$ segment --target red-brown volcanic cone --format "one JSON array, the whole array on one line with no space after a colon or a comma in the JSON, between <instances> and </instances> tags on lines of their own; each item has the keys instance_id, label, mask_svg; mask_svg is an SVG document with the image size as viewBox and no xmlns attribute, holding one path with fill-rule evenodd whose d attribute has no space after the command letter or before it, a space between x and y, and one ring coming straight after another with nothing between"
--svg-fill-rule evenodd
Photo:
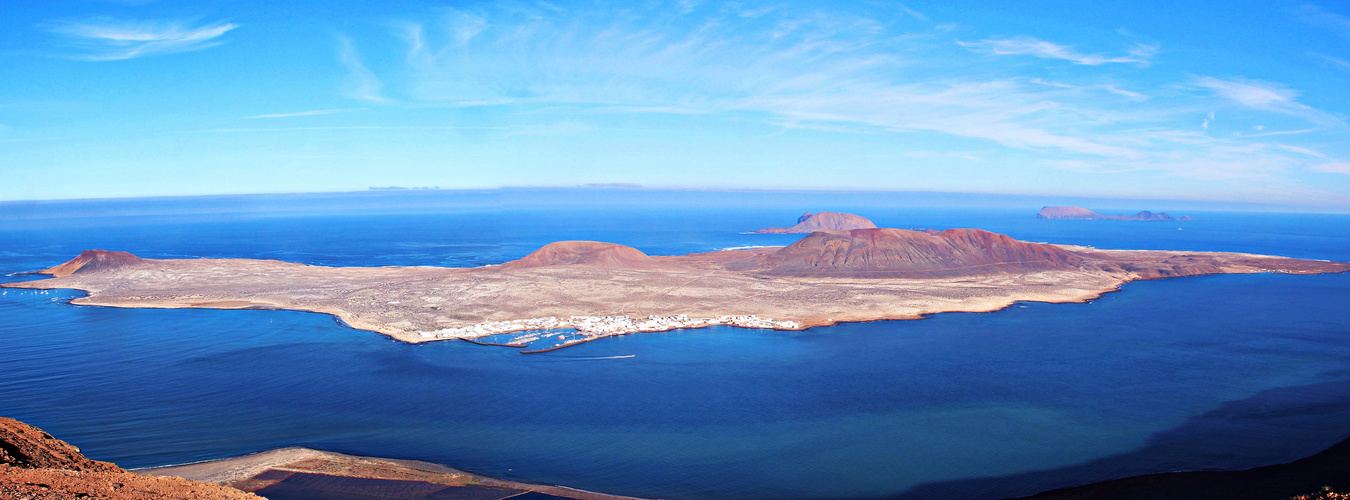
<instances>
[{"instance_id":1,"label":"red-brown volcanic cone","mask_svg":"<svg viewBox=\"0 0 1350 500\"><path fill-rule=\"evenodd\" d=\"M68 276L77 272L85 273L140 264L144 260L124 251L86 250L75 258L60 265L42 271L42 273L60 277Z\"/></svg>"},{"instance_id":2,"label":"red-brown volcanic cone","mask_svg":"<svg viewBox=\"0 0 1350 500\"><path fill-rule=\"evenodd\" d=\"M498 268L505 270L577 265L615 269L670 269L672 265L660 262L632 247L611 243L591 241L559 241L547 245L518 260L505 263Z\"/></svg>"},{"instance_id":3,"label":"red-brown volcanic cone","mask_svg":"<svg viewBox=\"0 0 1350 500\"><path fill-rule=\"evenodd\" d=\"M886 228L816 232L772 254L756 260L728 265L729 269L755 272L760 274L786 276L920 278L988 274L1077 268L1084 258L1052 245L1023 242L1001 234L977 229L951 229L931 234L925 232Z\"/></svg>"}]
</instances>

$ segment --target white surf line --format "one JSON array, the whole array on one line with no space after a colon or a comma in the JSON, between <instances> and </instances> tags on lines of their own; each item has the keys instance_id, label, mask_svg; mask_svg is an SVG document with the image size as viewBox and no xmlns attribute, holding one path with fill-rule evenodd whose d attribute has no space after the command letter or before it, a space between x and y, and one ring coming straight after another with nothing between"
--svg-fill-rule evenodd
<instances>
[{"instance_id":1,"label":"white surf line","mask_svg":"<svg viewBox=\"0 0 1350 500\"><path fill-rule=\"evenodd\" d=\"M715 251L720 251L743 250L747 249L768 248L775 245L750 245L746 246L742 246L719 248Z\"/></svg>"}]
</instances>

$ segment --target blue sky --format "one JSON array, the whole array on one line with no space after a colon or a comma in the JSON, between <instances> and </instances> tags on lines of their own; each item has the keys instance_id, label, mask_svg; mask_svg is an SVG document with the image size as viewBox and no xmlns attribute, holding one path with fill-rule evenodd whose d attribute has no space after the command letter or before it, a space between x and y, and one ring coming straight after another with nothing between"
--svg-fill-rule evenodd
<instances>
[{"instance_id":1,"label":"blue sky","mask_svg":"<svg viewBox=\"0 0 1350 500\"><path fill-rule=\"evenodd\" d=\"M1328 2L857 2L840 5L806 2L198 2L131 1L7 3L0 21L0 200L358 190L373 186L468 188L634 183L650 187L704 188L912 190L1277 203L1350 212L1350 5Z\"/></svg>"}]
</instances>

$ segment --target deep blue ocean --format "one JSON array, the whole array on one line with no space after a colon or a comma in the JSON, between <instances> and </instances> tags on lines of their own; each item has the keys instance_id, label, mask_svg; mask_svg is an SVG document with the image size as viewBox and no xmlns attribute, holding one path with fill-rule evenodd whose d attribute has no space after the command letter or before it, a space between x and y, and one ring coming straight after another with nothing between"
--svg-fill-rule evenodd
<instances>
[{"instance_id":1,"label":"deep blue ocean","mask_svg":"<svg viewBox=\"0 0 1350 500\"><path fill-rule=\"evenodd\" d=\"M1246 468L1301 459L1350 436L1350 275L1262 275L1209 276L1133 283L1088 304L1019 304L997 313L944 313L924 320L857 323L790 333L722 327L617 337L543 354L450 341L411 345L343 326L327 315L285 311L149 310L72 306L76 291L8 291L0 295L0 415L32 423L82 448L89 457L139 468L227 457L284 446L304 446L355 454L427 460L494 477L645 497L705 499L832 498L1000 498L1124 476L1167 471ZM478 266L511 260L555 239L590 239L631 245L653 255L791 243L795 236L744 234L760 227L790 225L804 209L858 212L885 227L980 227L1027 240L1115 248L1235 251L1350 261L1350 215L1179 211L1201 220L1185 222L1053 221L1035 219L1038 203L1012 207L916 206L841 195L812 198L758 194L625 195L611 202L566 201L592 195L580 190L539 201L450 193L323 198L216 198L0 205L0 275L50 267L94 247L154 258L211 257L267 258L331 266Z\"/></svg>"}]
</instances>

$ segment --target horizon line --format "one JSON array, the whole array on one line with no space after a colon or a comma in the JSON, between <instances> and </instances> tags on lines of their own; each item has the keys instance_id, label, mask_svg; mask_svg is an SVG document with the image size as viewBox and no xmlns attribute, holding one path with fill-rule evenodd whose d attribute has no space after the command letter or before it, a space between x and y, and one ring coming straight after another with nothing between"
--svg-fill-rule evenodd
<instances>
[{"instance_id":1,"label":"horizon line","mask_svg":"<svg viewBox=\"0 0 1350 500\"><path fill-rule=\"evenodd\" d=\"M209 199L259 197L277 197L318 195L396 194L431 193L440 192L483 193L514 190L574 190L604 192L695 192L726 193L747 192L762 193L836 194L859 193L881 194L896 193L977 197L1026 198L1066 198L1080 200L1160 202L1189 204L1237 206L1260 212L1350 214L1350 209L1328 206L1279 204L1275 203L1195 198L1191 199L1158 197L1057 194L1038 194L925 190L825 188L810 189L790 188L648 186L628 183L590 183L577 185L554 186L510 185L491 187L404 187L396 186L380 187L372 186L365 189L334 191L293 191L234 193L183 194L132 196L0 200L0 207L31 204L87 203L106 202L130 202L141 200ZM1216 211L1245 211L1240 209L1225 209L1209 208Z\"/></svg>"}]
</instances>

